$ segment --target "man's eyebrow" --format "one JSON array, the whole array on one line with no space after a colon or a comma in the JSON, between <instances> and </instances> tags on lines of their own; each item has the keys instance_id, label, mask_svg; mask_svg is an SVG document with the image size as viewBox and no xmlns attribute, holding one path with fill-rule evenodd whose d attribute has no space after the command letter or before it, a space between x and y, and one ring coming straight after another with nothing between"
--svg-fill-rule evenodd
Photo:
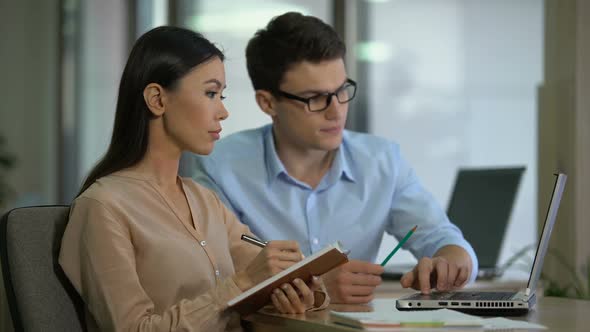
<instances>
[{"instance_id":1,"label":"man's eyebrow","mask_svg":"<svg viewBox=\"0 0 590 332\"><path fill-rule=\"evenodd\" d=\"M204 84L214 83L213 84L217 85L218 88L222 88L221 87L225 88L228 86L226 85L222 85L222 83L218 80L214 78L206 81L205 80Z\"/></svg>"},{"instance_id":2,"label":"man's eyebrow","mask_svg":"<svg viewBox=\"0 0 590 332\"><path fill-rule=\"evenodd\" d=\"M307 90L297 93L301 95L308 94L321 94L328 93L336 91L332 91L314 90ZM341 85L336 89L337 90L347 83L348 79L349 78L345 78Z\"/></svg>"}]
</instances>

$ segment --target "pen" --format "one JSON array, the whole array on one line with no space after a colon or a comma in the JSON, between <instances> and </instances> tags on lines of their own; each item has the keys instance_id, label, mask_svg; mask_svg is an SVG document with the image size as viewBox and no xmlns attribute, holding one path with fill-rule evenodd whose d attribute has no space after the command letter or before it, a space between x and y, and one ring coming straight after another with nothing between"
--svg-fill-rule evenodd
<instances>
[{"instance_id":1,"label":"pen","mask_svg":"<svg viewBox=\"0 0 590 332\"><path fill-rule=\"evenodd\" d=\"M253 244L262 248L266 247L266 246L268 242L266 241L262 241L256 238L244 234L242 235L241 236L241 240ZM301 253L301 258L303 259L306 257L302 254Z\"/></svg>"},{"instance_id":2,"label":"pen","mask_svg":"<svg viewBox=\"0 0 590 332\"><path fill-rule=\"evenodd\" d=\"M253 237L244 234L241 236L241 240L255 245L263 248L266 247L267 242L262 241Z\"/></svg>"},{"instance_id":3,"label":"pen","mask_svg":"<svg viewBox=\"0 0 590 332\"><path fill-rule=\"evenodd\" d=\"M380 265L383 266L387 265L386 264L391 258L401 247L409 238L414 232L417 228L417 225L409 231L406 235L398 244L392 251L385 259Z\"/></svg>"}]
</instances>

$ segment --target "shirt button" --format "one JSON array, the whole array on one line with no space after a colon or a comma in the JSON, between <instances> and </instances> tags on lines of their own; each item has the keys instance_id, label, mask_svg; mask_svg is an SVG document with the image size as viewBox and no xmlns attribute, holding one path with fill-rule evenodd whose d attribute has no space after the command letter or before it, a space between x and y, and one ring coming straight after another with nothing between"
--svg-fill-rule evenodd
<instances>
[{"instance_id":1,"label":"shirt button","mask_svg":"<svg viewBox=\"0 0 590 332\"><path fill-rule=\"evenodd\" d=\"M200 242L200 244L202 247L206 246L206 241L204 240Z\"/></svg>"},{"instance_id":2,"label":"shirt button","mask_svg":"<svg viewBox=\"0 0 590 332\"><path fill-rule=\"evenodd\" d=\"M314 245L317 245L319 242L318 238L313 238L312 242L313 242Z\"/></svg>"},{"instance_id":3,"label":"shirt button","mask_svg":"<svg viewBox=\"0 0 590 332\"><path fill-rule=\"evenodd\" d=\"M215 270L215 275L218 276L220 275L220 271L219 270Z\"/></svg>"}]
</instances>

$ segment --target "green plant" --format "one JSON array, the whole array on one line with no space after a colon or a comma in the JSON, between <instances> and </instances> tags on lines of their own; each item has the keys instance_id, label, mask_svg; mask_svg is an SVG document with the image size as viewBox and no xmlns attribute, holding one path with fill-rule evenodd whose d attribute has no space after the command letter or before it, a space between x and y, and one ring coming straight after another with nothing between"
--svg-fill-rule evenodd
<instances>
[{"instance_id":1,"label":"green plant","mask_svg":"<svg viewBox=\"0 0 590 332\"><path fill-rule=\"evenodd\" d=\"M576 269L567 263L566 257L556 250L551 250L547 253L552 256L566 269L571 279L571 281L562 286L556 281L548 278L544 278L548 281L548 286L545 291L545 295L552 296L559 296L572 297L582 299L590 299L590 256L588 259L585 266L581 267L580 274L576 273ZM584 284L584 280L579 276L582 275L586 281Z\"/></svg>"},{"instance_id":2,"label":"green plant","mask_svg":"<svg viewBox=\"0 0 590 332\"><path fill-rule=\"evenodd\" d=\"M2 207L13 192L10 186L6 183L5 178L5 173L9 170L14 166L15 160L13 156L5 150L4 145L4 138L0 135L0 207Z\"/></svg>"},{"instance_id":3,"label":"green plant","mask_svg":"<svg viewBox=\"0 0 590 332\"><path fill-rule=\"evenodd\" d=\"M569 297L590 300L590 256L588 259L586 265L582 267L579 274L573 266L567 262L566 257L558 251L553 249L548 249L545 259L553 259L557 261L565 271L564 275L569 276L570 280L562 281L558 281L549 277L549 276L541 272L541 279L545 281L544 296ZM511 256L503 266L504 270L516 264L522 270L529 272L531 268L533 259L525 254L531 251L535 251L537 247L535 243L524 247ZM586 281L585 284L580 275L584 277Z\"/></svg>"}]
</instances>

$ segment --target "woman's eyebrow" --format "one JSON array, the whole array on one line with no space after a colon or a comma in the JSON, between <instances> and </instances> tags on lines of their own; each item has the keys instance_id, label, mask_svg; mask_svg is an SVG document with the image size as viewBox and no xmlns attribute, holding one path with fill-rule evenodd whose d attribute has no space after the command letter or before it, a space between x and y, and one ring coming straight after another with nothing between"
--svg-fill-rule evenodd
<instances>
[{"instance_id":1,"label":"woman's eyebrow","mask_svg":"<svg viewBox=\"0 0 590 332\"><path fill-rule=\"evenodd\" d=\"M228 85L223 85L220 81L214 78L208 80L202 83L207 84L208 84L212 83L216 85L217 85L218 88L222 88L220 87L226 88L227 86Z\"/></svg>"}]
</instances>

